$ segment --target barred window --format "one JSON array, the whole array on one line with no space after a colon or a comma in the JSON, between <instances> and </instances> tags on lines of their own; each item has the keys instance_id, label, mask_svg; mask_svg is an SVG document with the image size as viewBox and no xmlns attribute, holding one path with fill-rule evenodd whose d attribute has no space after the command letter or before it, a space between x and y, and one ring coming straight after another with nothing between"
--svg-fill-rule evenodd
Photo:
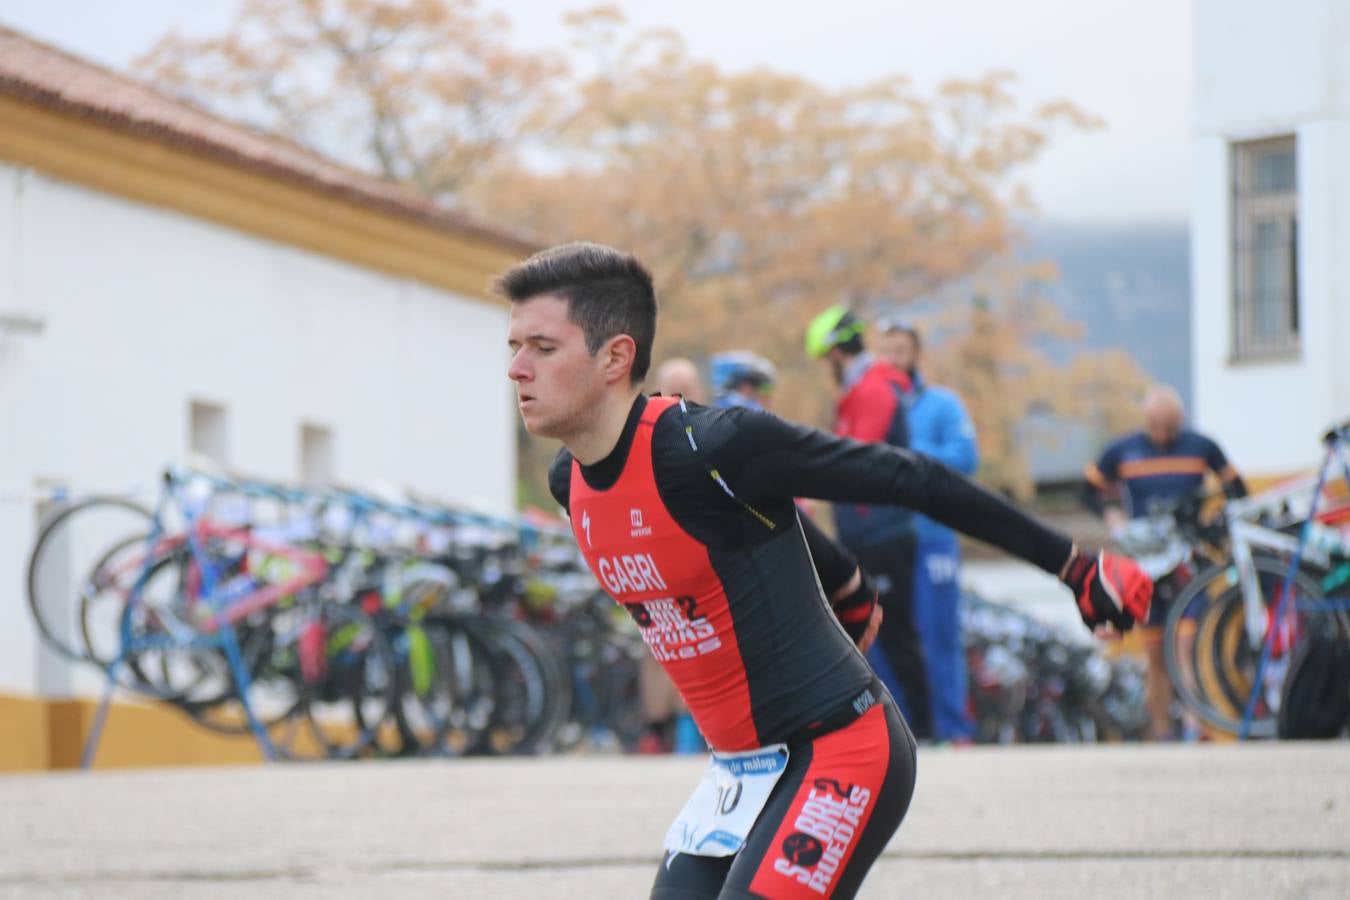
<instances>
[{"instance_id":1,"label":"barred window","mask_svg":"<svg viewBox=\"0 0 1350 900\"><path fill-rule=\"evenodd\" d=\"M1238 360L1287 355L1299 350L1299 300L1297 258L1297 181L1295 140L1293 136L1234 144L1234 245L1233 358Z\"/></svg>"}]
</instances>

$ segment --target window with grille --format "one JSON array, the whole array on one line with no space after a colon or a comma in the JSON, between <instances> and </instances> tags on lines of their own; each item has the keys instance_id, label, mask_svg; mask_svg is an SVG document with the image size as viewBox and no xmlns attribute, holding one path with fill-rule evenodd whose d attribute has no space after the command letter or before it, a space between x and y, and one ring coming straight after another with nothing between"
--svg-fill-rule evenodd
<instances>
[{"instance_id":1,"label":"window with grille","mask_svg":"<svg viewBox=\"0 0 1350 900\"><path fill-rule=\"evenodd\" d=\"M1234 144L1234 247L1233 358L1239 360L1288 355L1299 350L1298 230L1296 144L1294 136Z\"/></svg>"}]
</instances>

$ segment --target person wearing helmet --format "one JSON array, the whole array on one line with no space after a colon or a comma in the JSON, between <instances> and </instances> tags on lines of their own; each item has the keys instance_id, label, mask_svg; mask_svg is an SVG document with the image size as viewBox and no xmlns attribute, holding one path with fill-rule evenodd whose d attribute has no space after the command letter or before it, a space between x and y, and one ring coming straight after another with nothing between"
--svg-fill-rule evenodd
<instances>
[{"instance_id":1,"label":"person wearing helmet","mask_svg":"<svg viewBox=\"0 0 1350 900\"><path fill-rule=\"evenodd\" d=\"M710 358L710 376L714 397L713 406L724 408L739 407L760 410L766 409L777 378L776 369L768 360L749 351L738 350L717 354Z\"/></svg>"},{"instance_id":2,"label":"person wearing helmet","mask_svg":"<svg viewBox=\"0 0 1350 900\"><path fill-rule=\"evenodd\" d=\"M924 651L913 608L913 590L916 549L912 512L900 506L838 503L832 508L839 537L877 581L885 616L873 654L884 657L875 668L897 699L915 735L920 739L933 738L930 687ZM904 402L911 385L906 374L868 352L864 343L865 322L845 306L833 306L816 317L808 327L804 345L809 356L827 361L839 390L834 423L834 433L860 441L906 448L910 444Z\"/></svg>"},{"instance_id":3,"label":"person wearing helmet","mask_svg":"<svg viewBox=\"0 0 1350 900\"><path fill-rule=\"evenodd\" d=\"M649 270L631 254L595 244L568 244L538 253L502 274L496 288L509 302L507 376L513 383L524 428L563 444L549 471L550 491L567 512L579 551L604 590L634 617L650 650L670 674L713 752L703 779L668 831L651 895L656 900L705 897L852 898L907 813L916 780L914 741L888 692L877 682L852 636L823 596L800 525L794 498L906 505L1057 575L1071 592L1086 626L1127 629L1146 616L1152 584L1134 563L1111 554L1081 550L1069 539L935 460L882 443L859 443L747 409L717 409L644 393L657 321L655 289Z\"/></svg>"}]
</instances>

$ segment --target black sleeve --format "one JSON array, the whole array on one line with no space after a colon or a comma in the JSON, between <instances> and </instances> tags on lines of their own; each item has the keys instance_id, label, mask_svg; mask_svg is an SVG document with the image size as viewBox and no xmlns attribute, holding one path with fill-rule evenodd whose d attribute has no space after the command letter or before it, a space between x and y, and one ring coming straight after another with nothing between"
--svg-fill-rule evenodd
<instances>
[{"instance_id":1,"label":"black sleeve","mask_svg":"<svg viewBox=\"0 0 1350 900\"><path fill-rule=\"evenodd\" d=\"M726 410L728 424L716 430L725 432L709 446L710 460L746 502L795 497L808 497L838 502L899 505L911 508L967 535L1000 548L1051 573L1057 573L1070 554L1073 542L944 464L909 450L878 443L861 443L788 422L767 413L744 410Z\"/></svg>"},{"instance_id":2,"label":"black sleeve","mask_svg":"<svg viewBox=\"0 0 1350 900\"><path fill-rule=\"evenodd\" d=\"M1221 477L1225 475L1225 470L1230 466L1226 456L1216 442L1206 437L1200 436L1203 448L1203 457L1209 468Z\"/></svg>"},{"instance_id":3,"label":"black sleeve","mask_svg":"<svg viewBox=\"0 0 1350 900\"><path fill-rule=\"evenodd\" d=\"M560 448L548 469L548 481L550 492L565 512L569 506L572 457L565 448Z\"/></svg>"},{"instance_id":4,"label":"black sleeve","mask_svg":"<svg viewBox=\"0 0 1350 900\"><path fill-rule=\"evenodd\" d=\"M798 514L816 572L826 597L833 598L834 593L847 584L859 566L853 554L837 542L832 540L807 516Z\"/></svg>"}]
</instances>

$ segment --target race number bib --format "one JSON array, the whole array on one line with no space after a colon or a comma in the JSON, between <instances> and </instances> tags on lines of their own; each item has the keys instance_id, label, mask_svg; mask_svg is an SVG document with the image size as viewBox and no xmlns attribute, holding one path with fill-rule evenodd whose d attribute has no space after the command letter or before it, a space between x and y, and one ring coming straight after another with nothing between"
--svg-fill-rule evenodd
<instances>
[{"instance_id":1,"label":"race number bib","mask_svg":"<svg viewBox=\"0 0 1350 900\"><path fill-rule=\"evenodd\" d=\"M789 754L786 744L776 744L754 750L735 753L714 753L698 785L667 833L664 843L665 850L700 856L727 857L739 852L786 766Z\"/></svg>"}]
</instances>

